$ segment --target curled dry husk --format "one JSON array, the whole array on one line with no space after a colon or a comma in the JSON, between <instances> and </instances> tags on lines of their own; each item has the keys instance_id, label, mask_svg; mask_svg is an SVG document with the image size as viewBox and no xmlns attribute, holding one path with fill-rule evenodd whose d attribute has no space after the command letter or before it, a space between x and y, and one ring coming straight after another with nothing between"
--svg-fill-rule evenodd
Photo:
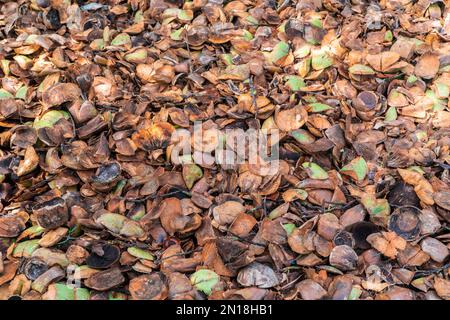
<instances>
[{"instance_id":1,"label":"curled dry husk","mask_svg":"<svg viewBox=\"0 0 450 320\"><path fill-rule=\"evenodd\" d=\"M0 291L0 298L57 300L270 299L368 299L450 299L448 275L450 204L450 108L450 7L446 1L399 1L382 1L365 4L358 1L167 1L5 1L0 4ZM252 159L251 137L242 137L241 132L266 133L258 142L276 160L272 163L262 153Z\"/></svg>"}]
</instances>

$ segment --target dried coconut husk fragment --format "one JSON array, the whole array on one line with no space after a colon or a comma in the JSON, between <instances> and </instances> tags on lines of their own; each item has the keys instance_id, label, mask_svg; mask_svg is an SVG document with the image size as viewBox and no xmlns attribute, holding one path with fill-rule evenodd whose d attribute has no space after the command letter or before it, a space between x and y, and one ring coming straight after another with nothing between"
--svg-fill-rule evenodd
<instances>
[{"instance_id":1,"label":"dried coconut husk fragment","mask_svg":"<svg viewBox=\"0 0 450 320\"><path fill-rule=\"evenodd\" d=\"M70 262L75 264L82 265L86 260L89 255L89 252L84 248L80 246L76 245L72 245L70 246L69 246L66 252L67 257Z\"/></svg>"},{"instance_id":2,"label":"dried coconut husk fragment","mask_svg":"<svg viewBox=\"0 0 450 320\"><path fill-rule=\"evenodd\" d=\"M24 158L24 159L19 162L16 173L19 177L27 174L31 172L37 168L39 163L39 159L38 155L35 150L32 146L28 146L25 151Z\"/></svg>"},{"instance_id":3,"label":"dried coconut husk fragment","mask_svg":"<svg viewBox=\"0 0 450 320\"><path fill-rule=\"evenodd\" d=\"M337 232L334 237L333 240L333 245L337 246L340 245L346 245L353 248L354 246L355 248L355 241L351 233L347 231L343 230L342 230L338 232Z\"/></svg>"},{"instance_id":4,"label":"dried coconut husk fragment","mask_svg":"<svg viewBox=\"0 0 450 320\"><path fill-rule=\"evenodd\" d=\"M160 211L161 209L160 221L161 219L161 224L166 231L171 235L175 234L175 232L186 232L190 229L195 229L200 226L201 220L197 214L189 215L188 216L189 212L183 213L183 212L180 200L176 198L166 198L161 204Z\"/></svg>"},{"instance_id":5,"label":"dried coconut husk fragment","mask_svg":"<svg viewBox=\"0 0 450 320\"><path fill-rule=\"evenodd\" d=\"M340 223L343 227L347 227L355 223L363 221L366 215L366 213L364 207L360 204L346 210L346 211L339 217Z\"/></svg>"},{"instance_id":6,"label":"dried coconut husk fragment","mask_svg":"<svg viewBox=\"0 0 450 320\"><path fill-rule=\"evenodd\" d=\"M352 235L355 240L355 244L356 248L363 249L368 249L372 246L367 242L367 237L370 235L379 231L379 227L376 225L370 222L365 221L361 221L350 225L346 227L346 231L347 229Z\"/></svg>"},{"instance_id":7,"label":"dried coconut husk fragment","mask_svg":"<svg viewBox=\"0 0 450 320\"><path fill-rule=\"evenodd\" d=\"M161 257L161 272L167 274L173 272L183 272L181 273L191 272L195 271L196 267L202 262L202 258L198 255L194 255L191 257L185 257L181 248L178 244L174 244L165 250Z\"/></svg>"},{"instance_id":8,"label":"dried coconut husk fragment","mask_svg":"<svg viewBox=\"0 0 450 320\"><path fill-rule=\"evenodd\" d=\"M430 256L421 250L420 246L416 245L409 245L408 242L404 250L399 251L397 255L397 258L400 264L405 267L410 266L420 266L427 262L429 259L430 261Z\"/></svg>"},{"instance_id":9,"label":"dried coconut husk fragment","mask_svg":"<svg viewBox=\"0 0 450 320\"><path fill-rule=\"evenodd\" d=\"M69 261L67 260L66 256L62 251L55 249L50 249L46 248L42 247L44 248L38 248L32 252L31 257L39 259L43 261L50 266L58 265L62 267L66 267L69 265Z\"/></svg>"},{"instance_id":10,"label":"dried coconut husk fragment","mask_svg":"<svg viewBox=\"0 0 450 320\"><path fill-rule=\"evenodd\" d=\"M447 280L436 276L434 278L434 288L439 297L446 300L450 299L450 281Z\"/></svg>"},{"instance_id":11,"label":"dried coconut husk fragment","mask_svg":"<svg viewBox=\"0 0 450 320\"><path fill-rule=\"evenodd\" d=\"M161 148L167 146L170 140L171 136L175 129L172 125L168 123L162 122L163 123L152 124L149 128L143 129L133 134L132 139L133 141L138 147L148 151Z\"/></svg>"},{"instance_id":12,"label":"dried coconut husk fragment","mask_svg":"<svg viewBox=\"0 0 450 320\"><path fill-rule=\"evenodd\" d=\"M407 184L403 182L397 182L392 188L389 192L388 197L389 204L392 206L419 206L419 199L416 194L414 190L413 186Z\"/></svg>"},{"instance_id":13,"label":"dried coconut husk fragment","mask_svg":"<svg viewBox=\"0 0 450 320\"><path fill-rule=\"evenodd\" d=\"M321 236L328 240L333 240L337 232L341 229L341 224L340 226L339 220L334 214L330 213L327 213L320 216L318 221L317 228L317 233Z\"/></svg>"},{"instance_id":14,"label":"dried coconut husk fragment","mask_svg":"<svg viewBox=\"0 0 450 320\"><path fill-rule=\"evenodd\" d=\"M400 59L400 55L398 53L390 51L385 51L381 53L373 55L370 54L365 57L367 61L375 70L383 72L389 72L396 69L400 68L404 66L404 64L396 62Z\"/></svg>"},{"instance_id":15,"label":"dried coconut husk fragment","mask_svg":"<svg viewBox=\"0 0 450 320\"><path fill-rule=\"evenodd\" d=\"M50 247L56 244L62 239L65 237L68 232L67 228L60 227L46 232L39 241L38 244L43 247Z\"/></svg>"},{"instance_id":16,"label":"dried coconut husk fragment","mask_svg":"<svg viewBox=\"0 0 450 320\"><path fill-rule=\"evenodd\" d=\"M100 291L105 291L111 289L120 285L125 281L125 279L121 272L118 268L114 268L101 271L91 275L87 280L83 281L86 286L92 289Z\"/></svg>"},{"instance_id":17,"label":"dried coconut husk fragment","mask_svg":"<svg viewBox=\"0 0 450 320\"><path fill-rule=\"evenodd\" d=\"M240 213L236 218L232 224L229 230L231 232L236 235L241 237L245 237L249 235L253 228L257 223L257 221L254 217L250 215L245 213Z\"/></svg>"},{"instance_id":18,"label":"dried coconut husk fragment","mask_svg":"<svg viewBox=\"0 0 450 320\"><path fill-rule=\"evenodd\" d=\"M264 220L260 227L262 231L261 235L263 239L269 242L282 245L282 244L286 243L287 239L287 234L279 219L271 221L272 220Z\"/></svg>"}]
</instances>

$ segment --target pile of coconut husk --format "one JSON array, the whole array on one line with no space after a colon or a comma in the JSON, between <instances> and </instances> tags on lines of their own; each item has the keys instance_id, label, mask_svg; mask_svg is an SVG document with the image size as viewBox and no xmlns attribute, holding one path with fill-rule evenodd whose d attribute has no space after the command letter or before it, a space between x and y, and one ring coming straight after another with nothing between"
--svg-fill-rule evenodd
<instances>
[{"instance_id":1,"label":"pile of coconut husk","mask_svg":"<svg viewBox=\"0 0 450 320\"><path fill-rule=\"evenodd\" d=\"M346 300L450 299L449 229L450 215L450 8L448 2L436 0L301 0L192 0L26 0L10 1L0 0L0 298L33 300L166 299L342 299ZM238 154L239 146L249 147L238 134L249 131L271 134L265 144L279 148L275 167L243 155L238 163L219 161ZM196 124L205 135L193 138ZM190 151L176 157L181 145ZM177 135L183 130L186 140Z\"/></svg>"}]
</instances>

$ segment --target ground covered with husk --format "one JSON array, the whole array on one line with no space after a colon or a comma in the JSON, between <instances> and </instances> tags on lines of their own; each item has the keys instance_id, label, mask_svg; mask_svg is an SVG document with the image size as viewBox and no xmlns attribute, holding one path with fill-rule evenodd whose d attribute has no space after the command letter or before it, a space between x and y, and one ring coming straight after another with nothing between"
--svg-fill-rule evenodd
<instances>
[{"instance_id":1,"label":"ground covered with husk","mask_svg":"<svg viewBox=\"0 0 450 320\"><path fill-rule=\"evenodd\" d=\"M450 299L449 261L450 169L450 7L447 0L406 0L251 0L101 0L0 0L0 299L137 299L409 299ZM175 162L173 155L180 140L173 137L180 128L192 134L195 122L207 133L235 129L279 132L265 142L279 147L278 167L268 175L260 173L268 163L243 158L240 164L215 161L225 155L215 151L216 145L225 144L232 155L243 141L230 134L183 141L193 148Z\"/></svg>"}]
</instances>

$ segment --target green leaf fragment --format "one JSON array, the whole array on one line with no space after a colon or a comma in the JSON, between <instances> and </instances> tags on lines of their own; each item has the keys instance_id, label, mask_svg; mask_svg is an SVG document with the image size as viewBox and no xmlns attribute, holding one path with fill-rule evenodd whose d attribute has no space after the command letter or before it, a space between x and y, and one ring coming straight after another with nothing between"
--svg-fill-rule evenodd
<instances>
[{"instance_id":1,"label":"green leaf fragment","mask_svg":"<svg viewBox=\"0 0 450 320\"><path fill-rule=\"evenodd\" d=\"M374 215L379 215L386 211L388 207L388 206L385 205L385 202L384 204L382 203L383 204L378 204L373 206L373 207L368 206L367 208L373 216Z\"/></svg>"},{"instance_id":2,"label":"green leaf fragment","mask_svg":"<svg viewBox=\"0 0 450 320\"><path fill-rule=\"evenodd\" d=\"M335 274L343 275L343 272L337 268L329 265L324 265L320 266L317 266L318 269L325 270L328 272Z\"/></svg>"},{"instance_id":3,"label":"green leaf fragment","mask_svg":"<svg viewBox=\"0 0 450 320\"><path fill-rule=\"evenodd\" d=\"M17 55L12 58L21 66L26 65L32 62L32 60L26 56L22 55Z\"/></svg>"},{"instance_id":4,"label":"green leaf fragment","mask_svg":"<svg viewBox=\"0 0 450 320\"><path fill-rule=\"evenodd\" d=\"M295 51L295 56L298 58L304 58L306 57L310 54L311 50L311 46L309 45L304 45L296 50Z\"/></svg>"},{"instance_id":5,"label":"green leaf fragment","mask_svg":"<svg viewBox=\"0 0 450 320\"><path fill-rule=\"evenodd\" d=\"M285 31L286 21L283 21L279 26L277 29L278 32L281 33L285 33Z\"/></svg>"},{"instance_id":6,"label":"green leaf fragment","mask_svg":"<svg viewBox=\"0 0 450 320\"><path fill-rule=\"evenodd\" d=\"M104 226L111 231L115 233L119 233L123 226L127 218L124 216L119 214L111 213L104 213L96 220Z\"/></svg>"},{"instance_id":7,"label":"green leaf fragment","mask_svg":"<svg viewBox=\"0 0 450 320\"><path fill-rule=\"evenodd\" d=\"M308 194L305 190L297 188L292 188L294 189L290 189L284 192L282 197L287 203L292 201L299 200L306 200L308 196Z\"/></svg>"},{"instance_id":8,"label":"green leaf fragment","mask_svg":"<svg viewBox=\"0 0 450 320\"><path fill-rule=\"evenodd\" d=\"M419 166L411 166L406 169L412 171L419 173L423 175L424 173L425 175L425 171Z\"/></svg>"},{"instance_id":9,"label":"green leaf fragment","mask_svg":"<svg viewBox=\"0 0 450 320\"><path fill-rule=\"evenodd\" d=\"M310 162L304 162L302 165L302 166L306 171L309 177L313 179L325 180L329 177L327 172L318 165L316 163Z\"/></svg>"},{"instance_id":10,"label":"green leaf fragment","mask_svg":"<svg viewBox=\"0 0 450 320\"><path fill-rule=\"evenodd\" d=\"M114 189L113 194L116 195L120 195L127 182L127 180L125 179L121 179L123 180L118 181Z\"/></svg>"},{"instance_id":11,"label":"green leaf fragment","mask_svg":"<svg viewBox=\"0 0 450 320\"><path fill-rule=\"evenodd\" d=\"M424 285L426 280L425 276L420 278L414 279L411 283L411 285L415 286L416 288Z\"/></svg>"},{"instance_id":12,"label":"green leaf fragment","mask_svg":"<svg viewBox=\"0 0 450 320\"><path fill-rule=\"evenodd\" d=\"M191 283L197 290L201 291L207 295L210 295L212 292L214 287L218 284L220 280L220 276L218 275L213 271L206 269L201 269L191 275L190 279Z\"/></svg>"},{"instance_id":13,"label":"green leaf fragment","mask_svg":"<svg viewBox=\"0 0 450 320\"><path fill-rule=\"evenodd\" d=\"M180 163L184 165L185 164L191 164L195 161L193 161L192 155L188 154L184 155L183 155L179 157L179 159Z\"/></svg>"},{"instance_id":14,"label":"green leaf fragment","mask_svg":"<svg viewBox=\"0 0 450 320\"><path fill-rule=\"evenodd\" d=\"M310 72L311 68L311 63L312 59L311 58L308 58L304 59L298 63L298 67L297 69L301 75L305 76Z\"/></svg>"},{"instance_id":15,"label":"green leaf fragment","mask_svg":"<svg viewBox=\"0 0 450 320\"><path fill-rule=\"evenodd\" d=\"M95 220L100 223L110 231L114 233L117 233L127 237L141 237L144 233L144 231L138 223L122 215L113 213L105 213Z\"/></svg>"},{"instance_id":16,"label":"green leaf fragment","mask_svg":"<svg viewBox=\"0 0 450 320\"><path fill-rule=\"evenodd\" d=\"M279 206L274 209L269 213L268 218L271 220L275 219L281 216L286 213L289 207L289 203L285 203Z\"/></svg>"},{"instance_id":17,"label":"green leaf fragment","mask_svg":"<svg viewBox=\"0 0 450 320\"><path fill-rule=\"evenodd\" d=\"M416 136L418 140L426 141L428 138L427 132L423 130L419 130L415 132L415 136Z\"/></svg>"},{"instance_id":18,"label":"green leaf fragment","mask_svg":"<svg viewBox=\"0 0 450 320\"><path fill-rule=\"evenodd\" d=\"M308 44L312 45L316 46L314 45L319 45L320 43L320 41L319 41L313 37L310 36L304 39L306 40Z\"/></svg>"},{"instance_id":19,"label":"green leaf fragment","mask_svg":"<svg viewBox=\"0 0 450 320\"><path fill-rule=\"evenodd\" d=\"M305 102L309 104L316 103L318 102L317 98L312 95L305 95L307 96L303 96L302 98Z\"/></svg>"},{"instance_id":20,"label":"green leaf fragment","mask_svg":"<svg viewBox=\"0 0 450 320\"><path fill-rule=\"evenodd\" d=\"M316 70L322 70L327 68L333 64L333 60L325 53L321 53L312 56L311 64L313 69Z\"/></svg>"},{"instance_id":21,"label":"green leaf fragment","mask_svg":"<svg viewBox=\"0 0 450 320\"><path fill-rule=\"evenodd\" d=\"M448 72L450 71L450 65L445 65L447 66L441 67L440 66L439 73L443 73Z\"/></svg>"}]
</instances>

